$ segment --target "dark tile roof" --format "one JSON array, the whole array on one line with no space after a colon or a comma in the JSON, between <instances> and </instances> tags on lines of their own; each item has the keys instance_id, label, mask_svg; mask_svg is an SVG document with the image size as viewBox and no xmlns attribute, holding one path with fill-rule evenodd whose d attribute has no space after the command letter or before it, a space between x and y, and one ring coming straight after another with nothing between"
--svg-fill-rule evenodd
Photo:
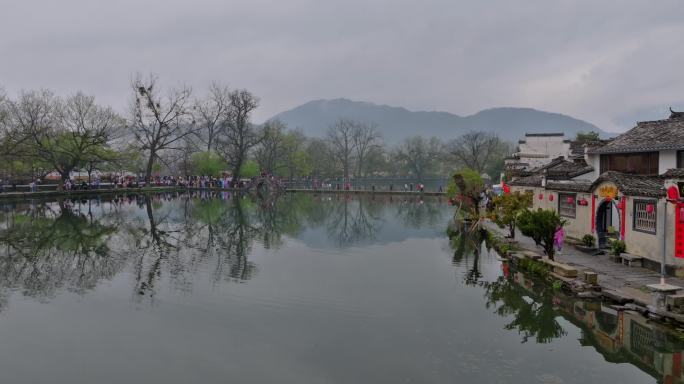
<instances>
[{"instance_id":1,"label":"dark tile roof","mask_svg":"<svg viewBox=\"0 0 684 384\"><path fill-rule=\"evenodd\" d=\"M589 173L594 171L593 167L589 165L587 165L582 168L578 169L574 172L569 173L568 176L570 179Z\"/></svg>"},{"instance_id":2,"label":"dark tile roof","mask_svg":"<svg viewBox=\"0 0 684 384\"><path fill-rule=\"evenodd\" d=\"M530 171L530 174L541 174L545 172L548 179L570 179L593 171L593 167L587 165L585 161L581 160L575 161L569 161L561 157L559 157L547 164Z\"/></svg>"},{"instance_id":3,"label":"dark tile roof","mask_svg":"<svg viewBox=\"0 0 684 384\"><path fill-rule=\"evenodd\" d=\"M593 167L588 165L583 160L575 162L566 160L554 166L547 169L547 178L552 179L570 179L593 171Z\"/></svg>"},{"instance_id":4,"label":"dark tile roof","mask_svg":"<svg viewBox=\"0 0 684 384\"><path fill-rule=\"evenodd\" d=\"M553 190L561 191L584 192L591 192L592 182L587 181L587 182L567 180L548 180L547 183L546 189Z\"/></svg>"},{"instance_id":5,"label":"dark tile roof","mask_svg":"<svg viewBox=\"0 0 684 384\"><path fill-rule=\"evenodd\" d=\"M529 171L533 173L542 172L543 170L547 170L565 162L566 161L562 156L553 159L548 163L534 169L533 169Z\"/></svg>"},{"instance_id":6,"label":"dark tile roof","mask_svg":"<svg viewBox=\"0 0 684 384\"><path fill-rule=\"evenodd\" d=\"M638 122L636 127L618 136L611 142L601 147L588 150L593 154L638 152L684 149L684 113L680 112L672 112L670 118L662 120L642 122Z\"/></svg>"},{"instance_id":7,"label":"dark tile roof","mask_svg":"<svg viewBox=\"0 0 684 384\"><path fill-rule=\"evenodd\" d=\"M509 183L510 185L515 186L522 186L541 187L541 183L542 177L541 175L532 175L530 176L522 177L514 180Z\"/></svg>"},{"instance_id":8,"label":"dark tile roof","mask_svg":"<svg viewBox=\"0 0 684 384\"><path fill-rule=\"evenodd\" d=\"M613 171L609 171L599 176L599 178L592 183L591 188L593 190L600 184L604 182L612 182L617 186L621 193L631 196L637 196L660 197L665 195L664 185L664 181L661 177L653 176L631 175Z\"/></svg>"},{"instance_id":9,"label":"dark tile roof","mask_svg":"<svg viewBox=\"0 0 684 384\"><path fill-rule=\"evenodd\" d=\"M661 178L666 179L671 178L675 179L679 179L684 178L684 169L680 168L676 168L674 169L670 169L668 170L660 176Z\"/></svg>"}]
</instances>

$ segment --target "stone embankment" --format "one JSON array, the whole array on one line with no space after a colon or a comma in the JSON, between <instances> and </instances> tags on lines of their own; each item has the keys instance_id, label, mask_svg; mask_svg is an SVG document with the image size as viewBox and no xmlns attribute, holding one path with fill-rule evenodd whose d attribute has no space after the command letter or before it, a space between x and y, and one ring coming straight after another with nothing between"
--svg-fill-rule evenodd
<instances>
[{"instance_id":1,"label":"stone embankment","mask_svg":"<svg viewBox=\"0 0 684 384\"><path fill-rule=\"evenodd\" d=\"M552 260L543 255L543 250L535 245L533 241L517 232L515 241L505 237L504 231L492 223L486 222L489 244L507 261L516 264L519 268L537 275L548 282L580 297L590 300L601 300L611 304L617 309L628 309L637 311L647 317L684 326L684 296L677 293L680 286L684 293L684 280L676 277L666 277L668 293L658 289L661 276L655 272L629 263L618 262L608 255L591 255L583 253L570 244L566 244L561 253Z\"/></svg>"}]
</instances>

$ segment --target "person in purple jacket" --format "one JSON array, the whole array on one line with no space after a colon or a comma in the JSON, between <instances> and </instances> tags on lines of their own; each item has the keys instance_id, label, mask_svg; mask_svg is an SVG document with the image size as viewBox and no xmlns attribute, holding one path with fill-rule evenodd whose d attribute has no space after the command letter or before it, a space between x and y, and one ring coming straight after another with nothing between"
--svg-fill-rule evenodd
<instances>
[{"instance_id":1,"label":"person in purple jacket","mask_svg":"<svg viewBox=\"0 0 684 384\"><path fill-rule=\"evenodd\" d=\"M558 255L560 255L564 243L565 235L562 225L558 225L556 229L556 231L554 235L554 247L556 248Z\"/></svg>"}]
</instances>

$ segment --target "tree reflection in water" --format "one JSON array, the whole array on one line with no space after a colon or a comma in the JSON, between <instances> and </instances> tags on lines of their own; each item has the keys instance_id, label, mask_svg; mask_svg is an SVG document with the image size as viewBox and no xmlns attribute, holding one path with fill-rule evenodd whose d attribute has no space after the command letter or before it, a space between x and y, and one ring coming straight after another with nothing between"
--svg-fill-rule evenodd
<instances>
[{"instance_id":1,"label":"tree reflection in water","mask_svg":"<svg viewBox=\"0 0 684 384\"><path fill-rule=\"evenodd\" d=\"M443 225L442 218L443 203L441 198L431 199L425 199L422 197L402 196L398 205L397 211L397 215L405 226L412 228L422 228L428 226L432 226Z\"/></svg>"},{"instance_id":2,"label":"tree reflection in water","mask_svg":"<svg viewBox=\"0 0 684 384\"><path fill-rule=\"evenodd\" d=\"M3 215L0 230L0 280L3 287L13 289L20 289L25 295L33 297L50 297L57 289L64 288L80 292L94 288L102 278L110 278L120 270L123 260L117 255L111 256L109 241L117 230L114 226L101 223L89 217L82 211L80 202L62 200L52 205L23 205Z\"/></svg>"},{"instance_id":3,"label":"tree reflection in water","mask_svg":"<svg viewBox=\"0 0 684 384\"><path fill-rule=\"evenodd\" d=\"M531 280L527 280L525 286L515 281L514 277L524 280L524 274L511 275L507 261L502 264L504 271L503 276L499 276L493 281L484 280L480 264L485 237L485 233L479 230L472 231L466 223L457 223L452 225L450 233L450 243L454 253L453 260L454 265L461 267L465 270L464 275L464 283L469 286L478 286L483 287L486 307L494 309L494 313L512 320L503 327L508 330L516 330L521 334L523 343L532 338L538 343L548 343L567 334L556 319L560 316L554 306L552 290L545 284L536 284Z\"/></svg>"},{"instance_id":4,"label":"tree reflection in water","mask_svg":"<svg viewBox=\"0 0 684 384\"><path fill-rule=\"evenodd\" d=\"M478 228L474 229L465 222L452 223L450 234L450 243L453 250L452 264L456 266L464 265L465 273L464 280L466 285L482 285L484 282L480 280L482 277L480 256L481 258L482 244L486 234Z\"/></svg>"},{"instance_id":5,"label":"tree reflection in water","mask_svg":"<svg viewBox=\"0 0 684 384\"><path fill-rule=\"evenodd\" d=\"M327 229L329 237L334 239L338 245L343 247L352 245L361 241L374 239L377 231L381 223L381 219L376 212L369 208L370 205L367 197L361 197L354 199L348 194L337 194L331 200L331 205L328 210L329 218L327 221Z\"/></svg>"},{"instance_id":6,"label":"tree reflection in water","mask_svg":"<svg viewBox=\"0 0 684 384\"><path fill-rule=\"evenodd\" d=\"M3 205L0 228L0 297L5 297L7 290L21 290L26 296L49 297L62 288L79 292L95 288L100 281L110 279L130 264L135 277L134 294L139 297L154 297L155 288L162 277L167 276L177 288L190 289L191 276L201 265L213 263L215 280L248 280L256 273L256 267L247 257L255 240L279 236L280 226L261 221L270 216L268 206L259 208L259 215L253 201L239 196L198 194L183 195L169 194L118 196L104 200L69 200Z\"/></svg>"},{"instance_id":7,"label":"tree reflection in water","mask_svg":"<svg viewBox=\"0 0 684 384\"><path fill-rule=\"evenodd\" d=\"M132 273L134 284L132 291L136 300L153 299L162 279L167 280L176 289L191 291L195 275L201 269L209 269L214 282L241 282L251 279L258 271L257 266L248 259L256 243L266 249L277 249L283 245L286 237L296 238L306 230L324 228L330 241L340 247L346 247L375 239L388 213L408 226L420 227L428 223L438 223L443 216L435 201L377 195L287 194L278 199L261 199L224 192L195 192L191 193L132 194L79 200L42 201L0 205L0 309L4 295L13 290L20 290L28 296L51 297L59 288L82 292L95 288L100 281L111 279L128 268Z\"/></svg>"},{"instance_id":8,"label":"tree reflection in water","mask_svg":"<svg viewBox=\"0 0 684 384\"><path fill-rule=\"evenodd\" d=\"M203 264L213 265L213 276L215 281L226 280L248 281L256 272L256 266L247 259L253 242L267 231L266 226L259 222L254 203L243 196L226 194L198 193L168 200L162 204L159 200L165 197L158 195L143 196L148 221L148 225L141 228L141 239L137 242L138 258L136 264L137 294L154 296L155 281L161 277L163 262L167 264L169 275L176 287L183 289L191 289L189 277Z\"/></svg>"},{"instance_id":9,"label":"tree reflection in water","mask_svg":"<svg viewBox=\"0 0 684 384\"><path fill-rule=\"evenodd\" d=\"M537 343L548 343L557 338L564 336L566 333L557 320L560 315L554 307L553 296L546 287L539 289L536 284L529 290L514 282L512 277L500 276L497 280L484 283L486 303L486 308L494 308L494 312L501 316L513 318L504 328L508 330L517 330L522 336L522 342L526 342L533 337Z\"/></svg>"}]
</instances>

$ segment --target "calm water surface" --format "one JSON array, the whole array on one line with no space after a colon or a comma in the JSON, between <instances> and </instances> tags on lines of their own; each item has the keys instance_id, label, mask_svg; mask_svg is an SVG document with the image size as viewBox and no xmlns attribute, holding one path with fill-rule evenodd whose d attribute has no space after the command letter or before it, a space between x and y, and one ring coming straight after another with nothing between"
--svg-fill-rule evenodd
<instances>
[{"instance_id":1,"label":"calm water surface","mask_svg":"<svg viewBox=\"0 0 684 384\"><path fill-rule=\"evenodd\" d=\"M72 201L2 204L0 216L0 383L270 383L401 383L681 383L683 346L675 335L631 312L619 312L598 303L586 303L563 296L512 270L470 236L458 236L451 241L443 234L452 212L444 200L380 196L370 197L292 194L271 202L222 194L213 196L164 194Z\"/></svg>"}]
</instances>

